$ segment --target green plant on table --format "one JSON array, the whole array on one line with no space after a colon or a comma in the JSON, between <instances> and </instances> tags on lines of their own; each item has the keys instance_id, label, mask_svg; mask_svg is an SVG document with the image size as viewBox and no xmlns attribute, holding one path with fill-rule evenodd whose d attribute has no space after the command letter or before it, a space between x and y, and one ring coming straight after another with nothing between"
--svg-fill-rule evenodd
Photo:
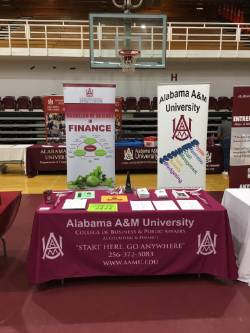
<instances>
[{"instance_id":1,"label":"green plant on table","mask_svg":"<svg viewBox=\"0 0 250 333\"><path fill-rule=\"evenodd\" d=\"M101 166L97 166L95 169L88 174L84 176L80 175L73 181L68 183L71 188L79 189L83 189L87 187L91 187L102 186L112 187L113 185L113 179L111 178L107 178L105 174L103 174Z\"/></svg>"}]
</instances>

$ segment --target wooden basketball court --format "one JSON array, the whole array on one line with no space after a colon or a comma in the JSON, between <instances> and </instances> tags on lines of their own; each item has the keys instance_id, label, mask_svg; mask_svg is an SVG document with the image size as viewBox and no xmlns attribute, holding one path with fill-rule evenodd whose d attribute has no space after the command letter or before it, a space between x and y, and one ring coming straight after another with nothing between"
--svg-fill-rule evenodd
<instances>
[{"instance_id":1,"label":"wooden basketball court","mask_svg":"<svg viewBox=\"0 0 250 333\"><path fill-rule=\"evenodd\" d=\"M3 174L0 174L0 191L15 191L19 190L23 192L23 194L30 194L41 193L47 189L64 189L67 187L66 180L66 174L59 173L53 174L47 174L39 175L33 178L28 178L24 173L22 166L18 164L8 164L7 167L7 173ZM157 178L156 173L149 173L133 174L132 172L131 177L132 186L137 188L141 187L152 188L156 188ZM208 174L206 177L206 191L224 191L224 189L228 187L228 177L220 174ZM126 174L116 174L116 186L124 185L125 183Z\"/></svg>"}]
</instances>

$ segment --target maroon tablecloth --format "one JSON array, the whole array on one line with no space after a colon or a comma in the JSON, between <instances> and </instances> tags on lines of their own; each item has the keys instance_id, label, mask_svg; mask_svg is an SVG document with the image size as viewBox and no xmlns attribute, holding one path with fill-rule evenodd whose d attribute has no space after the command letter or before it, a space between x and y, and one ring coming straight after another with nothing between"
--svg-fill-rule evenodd
<instances>
[{"instance_id":1,"label":"maroon tablecloth","mask_svg":"<svg viewBox=\"0 0 250 333\"><path fill-rule=\"evenodd\" d=\"M206 173L210 174L213 173L221 173L223 170L223 154L222 150L221 145L217 144L215 145L209 145L207 146L206 165Z\"/></svg>"},{"instance_id":2,"label":"maroon tablecloth","mask_svg":"<svg viewBox=\"0 0 250 333\"><path fill-rule=\"evenodd\" d=\"M152 170L156 170L157 168L157 147L143 147L139 148L133 147L116 147L115 152L115 160L116 170L135 170L139 169L148 170L146 169Z\"/></svg>"},{"instance_id":3,"label":"maroon tablecloth","mask_svg":"<svg viewBox=\"0 0 250 333\"><path fill-rule=\"evenodd\" d=\"M33 145L28 147L26 151L26 173L28 177L33 177L39 173L39 171L45 172L50 171L55 171L66 170L66 146L54 145L49 146L45 145Z\"/></svg>"},{"instance_id":4,"label":"maroon tablecloth","mask_svg":"<svg viewBox=\"0 0 250 333\"><path fill-rule=\"evenodd\" d=\"M39 171L45 172L58 171L66 171L66 147L57 145L45 146L47 145L33 145L28 147L26 153L26 173L28 177L33 177L39 173ZM116 147L115 154L115 158L116 170L135 170L139 169L148 170L157 170L157 147L153 148L147 147L140 148L130 147L120 148L122 147ZM207 146L207 156L206 173L221 173L223 166L223 157L221 147L220 145Z\"/></svg>"},{"instance_id":5,"label":"maroon tablecloth","mask_svg":"<svg viewBox=\"0 0 250 333\"><path fill-rule=\"evenodd\" d=\"M85 210L78 211L74 210L67 211L61 209L62 202L55 208L49 211L38 210L35 214L29 251L27 260L28 278L31 283L36 284L55 279L62 279L68 277L95 276L134 275L159 275L191 273L207 273L225 279L237 279L237 270L230 229L226 210L207 193L203 193L209 204L204 210L180 211L132 211L129 203L119 203L119 211L115 213L90 213ZM95 198L87 202L100 202L100 195L107 192L98 191ZM132 200L139 200L136 195L132 194L128 197ZM155 194L151 193L151 200L156 200ZM169 198L173 200L172 193L168 190Z\"/></svg>"},{"instance_id":6,"label":"maroon tablecloth","mask_svg":"<svg viewBox=\"0 0 250 333\"><path fill-rule=\"evenodd\" d=\"M0 236L3 236L10 227L14 220L20 204L21 198L21 192L15 192L0 192Z\"/></svg>"}]
</instances>

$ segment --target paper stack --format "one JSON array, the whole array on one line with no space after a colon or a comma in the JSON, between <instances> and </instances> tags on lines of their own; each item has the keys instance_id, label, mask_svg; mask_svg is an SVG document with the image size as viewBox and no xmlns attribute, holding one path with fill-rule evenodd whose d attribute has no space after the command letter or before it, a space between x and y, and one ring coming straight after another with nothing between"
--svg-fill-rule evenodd
<instances>
[{"instance_id":1,"label":"paper stack","mask_svg":"<svg viewBox=\"0 0 250 333\"><path fill-rule=\"evenodd\" d=\"M163 199L167 198L167 191L166 193L165 189L158 189L160 190L155 190L155 195L158 197L156 198Z\"/></svg>"},{"instance_id":2,"label":"paper stack","mask_svg":"<svg viewBox=\"0 0 250 333\"><path fill-rule=\"evenodd\" d=\"M150 194L148 190L146 189L148 188L141 188L137 189L137 194L140 199L146 199L150 197Z\"/></svg>"},{"instance_id":3,"label":"paper stack","mask_svg":"<svg viewBox=\"0 0 250 333\"><path fill-rule=\"evenodd\" d=\"M187 199L191 197L183 190L172 190L172 192L173 196L177 199Z\"/></svg>"},{"instance_id":4,"label":"paper stack","mask_svg":"<svg viewBox=\"0 0 250 333\"><path fill-rule=\"evenodd\" d=\"M62 209L85 209L87 201L86 199L66 199L63 205Z\"/></svg>"}]
</instances>

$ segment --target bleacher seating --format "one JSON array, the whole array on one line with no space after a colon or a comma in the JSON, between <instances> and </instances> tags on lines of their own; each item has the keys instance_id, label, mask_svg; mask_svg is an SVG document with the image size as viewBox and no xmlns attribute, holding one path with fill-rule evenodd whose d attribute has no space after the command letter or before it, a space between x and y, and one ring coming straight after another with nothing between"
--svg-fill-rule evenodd
<instances>
[{"instance_id":1,"label":"bleacher seating","mask_svg":"<svg viewBox=\"0 0 250 333\"><path fill-rule=\"evenodd\" d=\"M137 111L138 109L137 101L136 97L127 97L125 100L124 107L124 111Z\"/></svg>"},{"instance_id":2,"label":"bleacher seating","mask_svg":"<svg viewBox=\"0 0 250 333\"><path fill-rule=\"evenodd\" d=\"M216 98L211 96L209 98L209 108L208 106L209 111L218 111L218 102Z\"/></svg>"},{"instance_id":3,"label":"bleacher seating","mask_svg":"<svg viewBox=\"0 0 250 333\"><path fill-rule=\"evenodd\" d=\"M31 98L31 109L34 111L38 111L39 109L39 111L43 110L43 100L41 96L35 96Z\"/></svg>"},{"instance_id":4,"label":"bleacher seating","mask_svg":"<svg viewBox=\"0 0 250 333\"><path fill-rule=\"evenodd\" d=\"M2 100L2 107L4 111L15 111L16 107L16 101L14 96L5 96Z\"/></svg>"},{"instance_id":5,"label":"bleacher seating","mask_svg":"<svg viewBox=\"0 0 250 333\"><path fill-rule=\"evenodd\" d=\"M140 97L138 101L138 110L143 111L149 111L151 110L151 106L150 99L149 97Z\"/></svg>"},{"instance_id":6,"label":"bleacher seating","mask_svg":"<svg viewBox=\"0 0 250 333\"><path fill-rule=\"evenodd\" d=\"M31 99L27 96L21 96L17 98L16 105L16 109L20 111L29 111L31 107L30 100Z\"/></svg>"},{"instance_id":7,"label":"bleacher seating","mask_svg":"<svg viewBox=\"0 0 250 333\"><path fill-rule=\"evenodd\" d=\"M232 96L230 99L230 105L232 111L233 109L233 101L234 97Z\"/></svg>"},{"instance_id":8,"label":"bleacher seating","mask_svg":"<svg viewBox=\"0 0 250 333\"><path fill-rule=\"evenodd\" d=\"M225 96L222 96L218 97L218 110L221 111L231 111L231 102L229 98Z\"/></svg>"}]
</instances>

